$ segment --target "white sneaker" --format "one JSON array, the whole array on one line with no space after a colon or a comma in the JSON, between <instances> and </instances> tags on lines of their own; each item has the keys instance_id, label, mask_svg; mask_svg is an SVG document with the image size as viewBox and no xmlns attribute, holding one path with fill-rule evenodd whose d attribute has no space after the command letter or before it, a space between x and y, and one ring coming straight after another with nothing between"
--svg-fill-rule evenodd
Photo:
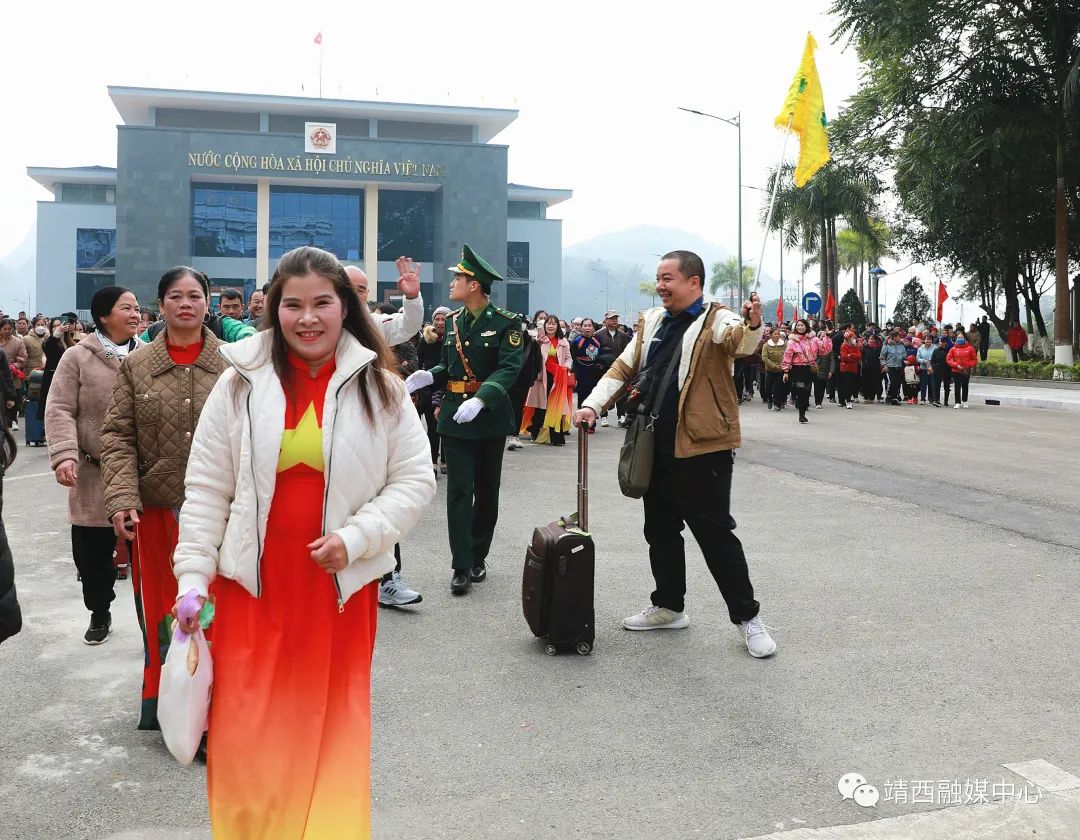
<instances>
[{"instance_id":1,"label":"white sneaker","mask_svg":"<svg viewBox=\"0 0 1080 840\"><path fill-rule=\"evenodd\" d=\"M17 420L15 420L12 424L11 429L12 431L17 432L19 431L19 424Z\"/></svg>"},{"instance_id":2,"label":"white sneaker","mask_svg":"<svg viewBox=\"0 0 1080 840\"><path fill-rule=\"evenodd\" d=\"M968 402L963 402L962 405L963 409L969 409L969 405Z\"/></svg>"},{"instance_id":3,"label":"white sneaker","mask_svg":"<svg viewBox=\"0 0 1080 840\"><path fill-rule=\"evenodd\" d=\"M814 407L818 410L821 410L823 407L823 405L819 404L818 404Z\"/></svg>"},{"instance_id":4,"label":"white sneaker","mask_svg":"<svg viewBox=\"0 0 1080 840\"><path fill-rule=\"evenodd\" d=\"M954 406L954 410L958 410L961 408L961 404L959 403L955 403Z\"/></svg>"},{"instance_id":5,"label":"white sneaker","mask_svg":"<svg viewBox=\"0 0 1080 840\"><path fill-rule=\"evenodd\" d=\"M675 612L669 609L650 605L641 612L624 619L622 623L626 630L685 629L689 624L689 617L683 612Z\"/></svg>"},{"instance_id":6,"label":"white sneaker","mask_svg":"<svg viewBox=\"0 0 1080 840\"><path fill-rule=\"evenodd\" d=\"M511 436L507 438L507 450L512 451L523 449L523 445L520 441L517 436Z\"/></svg>"},{"instance_id":7,"label":"white sneaker","mask_svg":"<svg viewBox=\"0 0 1080 840\"><path fill-rule=\"evenodd\" d=\"M850 410L851 409L853 408L853 403L851 403L849 402L845 407Z\"/></svg>"},{"instance_id":8,"label":"white sneaker","mask_svg":"<svg viewBox=\"0 0 1080 840\"><path fill-rule=\"evenodd\" d=\"M417 592L411 589L403 579L400 572L396 571L392 573L391 579L380 583L378 601L381 606L402 606L416 604L422 602L422 596Z\"/></svg>"},{"instance_id":9,"label":"white sneaker","mask_svg":"<svg viewBox=\"0 0 1080 840\"><path fill-rule=\"evenodd\" d=\"M601 418L601 423L599 424L603 427L609 427L609 422L607 417L606 415Z\"/></svg>"},{"instance_id":10,"label":"white sneaker","mask_svg":"<svg viewBox=\"0 0 1080 840\"><path fill-rule=\"evenodd\" d=\"M748 621L742 622L740 626L748 651L754 658L764 658L772 655L776 650L776 645L758 616Z\"/></svg>"}]
</instances>

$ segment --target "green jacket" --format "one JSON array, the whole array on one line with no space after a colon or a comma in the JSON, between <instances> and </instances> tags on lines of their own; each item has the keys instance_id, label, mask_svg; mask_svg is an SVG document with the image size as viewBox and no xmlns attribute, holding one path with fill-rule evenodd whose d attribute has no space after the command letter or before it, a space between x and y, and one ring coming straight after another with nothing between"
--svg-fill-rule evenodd
<instances>
[{"instance_id":1,"label":"green jacket","mask_svg":"<svg viewBox=\"0 0 1080 840\"><path fill-rule=\"evenodd\" d=\"M518 376L523 360L523 342L520 322L517 316L489 303L476 319L463 308L448 315L439 363L431 369L435 389L445 389L438 424L439 434L466 439L479 439L508 436L516 432L515 412L508 393ZM456 346L458 330L464 354L475 378L483 383L475 394L453 393L447 382L467 380L468 373ZM462 403L473 395L484 401L485 408L472 422L461 425L454 422L453 416Z\"/></svg>"},{"instance_id":2,"label":"green jacket","mask_svg":"<svg viewBox=\"0 0 1080 840\"><path fill-rule=\"evenodd\" d=\"M221 316L211 320L207 325L216 336L227 343L232 343L256 334L258 328L227 316ZM140 336L141 341L149 344L164 327L163 322L158 322L162 326L153 325ZM220 324L220 333L214 328Z\"/></svg>"}]
</instances>

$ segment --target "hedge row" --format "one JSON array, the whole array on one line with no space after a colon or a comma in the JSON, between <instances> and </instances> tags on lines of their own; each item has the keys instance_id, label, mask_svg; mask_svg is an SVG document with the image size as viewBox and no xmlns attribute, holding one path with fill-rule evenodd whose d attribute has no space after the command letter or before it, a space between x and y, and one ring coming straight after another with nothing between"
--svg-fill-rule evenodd
<instances>
[{"instance_id":1,"label":"hedge row","mask_svg":"<svg viewBox=\"0 0 1080 840\"><path fill-rule=\"evenodd\" d=\"M1051 362L1023 361L1016 363L986 361L978 363L974 375L1010 379L1039 380L1051 380L1055 379L1069 381L1080 382L1080 364L1068 365L1056 365ZM1055 378L1055 371L1059 372Z\"/></svg>"}]
</instances>

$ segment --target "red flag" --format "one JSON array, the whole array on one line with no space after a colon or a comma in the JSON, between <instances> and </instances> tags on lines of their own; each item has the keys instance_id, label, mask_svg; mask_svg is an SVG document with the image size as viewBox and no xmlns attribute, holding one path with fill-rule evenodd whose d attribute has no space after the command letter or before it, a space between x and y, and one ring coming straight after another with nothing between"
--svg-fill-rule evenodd
<instances>
[{"instance_id":1,"label":"red flag","mask_svg":"<svg viewBox=\"0 0 1080 840\"><path fill-rule=\"evenodd\" d=\"M943 313L943 305L949 296L943 283L939 281L938 288L937 302L936 319L939 323L942 321Z\"/></svg>"},{"instance_id":2,"label":"red flag","mask_svg":"<svg viewBox=\"0 0 1080 840\"><path fill-rule=\"evenodd\" d=\"M776 313L777 319L777 324L783 323L784 317L784 307L782 299L778 299L777 309Z\"/></svg>"},{"instance_id":3,"label":"red flag","mask_svg":"<svg viewBox=\"0 0 1080 840\"><path fill-rule=\"evenodd\" d=\"M321 46L323 38L321 31L316 34L314 40L314 44Z\"/></svg>"},{"instance_id":4,"label":"red flag","mask_svg":"<svg viewBox=\"0 0 1080 840\"><path fill-rule=\"evenodd\" d=\"M833 320L834 318L836 303L830 287L827 293L827 297L824 309L824 315L827 320Z\"/></svg>"}]
</instances>

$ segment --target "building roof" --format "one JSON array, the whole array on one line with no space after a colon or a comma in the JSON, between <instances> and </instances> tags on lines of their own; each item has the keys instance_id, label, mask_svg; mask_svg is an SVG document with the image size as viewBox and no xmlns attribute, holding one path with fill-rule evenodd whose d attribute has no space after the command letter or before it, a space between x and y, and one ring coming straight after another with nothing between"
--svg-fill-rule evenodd
<instances>
[{"instance_id":1,"label":"building roof","mask_svg":"<svg viewBox=\"0 0 1080 840\"><path fill-rule=\"evenodd\" d=\"M482 143L489 142L517 118L518 110L506 109L349 100L323 98L109 86L108 92L124 123L128 125L153 125L152 108L174 108L246 113L271 112L277 114L332 116L361 119L382 119L399 121L472 125L478 126L478 140Z\"/></svg>"},{"instance_id":2,"label":"building roof","mask_svg":"<svg viewBox=\"0 0 1080 840\"><path fill-rule=\"evenodd\" d=\"M111 167L92 165L79 167L27 167L27 175L54 194L56 184L61 183L84 184L115 185L117 178L117 170Z\"/></svg>"},{"instance_id":3,"label":"building roof","mask_svg":"<svg viewBox=\"0 0 1080 840\"><path fill-rule=\"evenodd\" d=\"M548 208L571 198L573 194L572 190L547 188L509 183L508 188L508 200L513 201L544 203Z\"/></svg>"}]
</instances>

